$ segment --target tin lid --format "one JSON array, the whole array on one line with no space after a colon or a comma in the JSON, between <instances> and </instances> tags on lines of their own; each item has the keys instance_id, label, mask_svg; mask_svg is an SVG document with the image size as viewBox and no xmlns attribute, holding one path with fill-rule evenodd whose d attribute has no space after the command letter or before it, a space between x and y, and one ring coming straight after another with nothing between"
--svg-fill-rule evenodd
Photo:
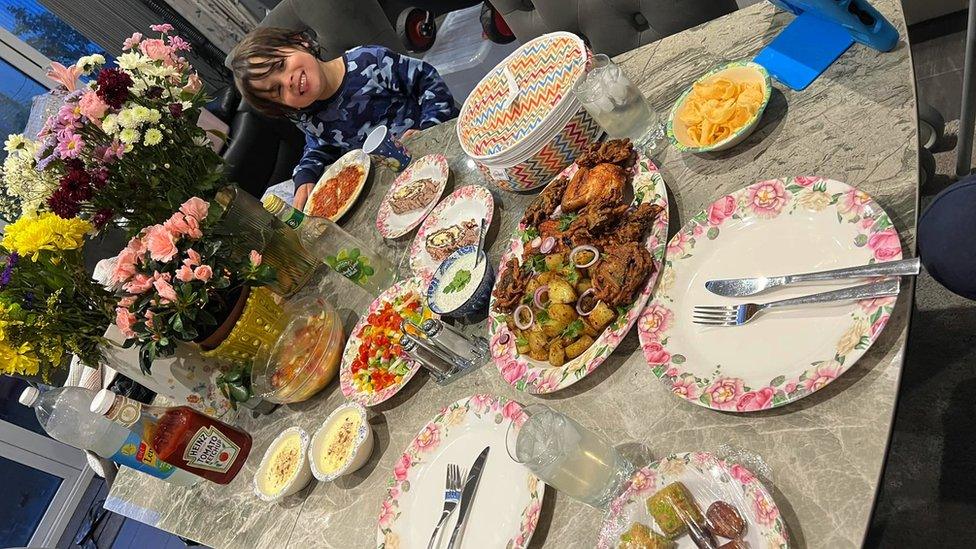
<instances>
[{"instance_id":1,"label":"tin lid","mask_svg":"<svg viewBox=\"0 0 976 549\"><path fill-rule=\"evenodd\" d=\"M514 52L484 77L467 98L459 115L456 129L463 151L478 160L503 154L528 139L538 138L537 132L551 126L545 122L554 117L561 118L565 111L579 105L573 98L573 87L585 68L587 53L585 45L579 37L569 32L553 32L532 40Z\"/></svg>"}]
</instances>

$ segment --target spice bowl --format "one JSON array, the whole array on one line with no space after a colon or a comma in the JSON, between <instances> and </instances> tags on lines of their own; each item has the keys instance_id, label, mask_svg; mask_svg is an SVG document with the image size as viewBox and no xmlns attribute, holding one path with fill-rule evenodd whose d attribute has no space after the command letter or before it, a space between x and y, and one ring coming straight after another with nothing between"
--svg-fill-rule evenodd
<instances>
[{"instance_id":1,"label":"spice bowl","mask_svg":"<svg viewBox=\"0 0 976 549\"><path fill-rule=\"evenodd\" d=\"M298 492L308 484L312 477L312 473L309 461L306 456L309 445L309 436L305 430L295 426L285 430L276 437L266 451L254 476L253 485L255 494L263 501L273 502Z\"/></svg>"},{"instance_id":2,"label":"spice bowl","mask_svg":"<svg viewBox=\"0 0 976 549\"><path fill-rule=\"evenodd\" d=\"M372 452L374 441L373 431L369 423L366 409L358 403L348 402L335 409L325 420L312 438L308 451L308 460L312 473L317 480L325 482L332 481L341 476L354 472L364 465Z\"/></svg>"}]
</instances>

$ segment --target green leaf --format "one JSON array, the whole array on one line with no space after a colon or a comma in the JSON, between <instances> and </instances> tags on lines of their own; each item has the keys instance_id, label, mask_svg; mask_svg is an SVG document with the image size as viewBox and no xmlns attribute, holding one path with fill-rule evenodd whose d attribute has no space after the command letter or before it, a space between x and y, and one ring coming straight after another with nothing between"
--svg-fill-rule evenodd
<instances>
[{"instance_id":1,"label":"green leaf","mask_svg":"<svg viewBox=\"0 0 976 549\"><path fill-rule=\"evenodd\" d=\"M348 254L348 258L352 260L359 258L361 253L359 249L357 248L353 248L349 250Z\"/></svg>"},{"instance_id":2,"label":"green leaf","mask_svg":"<svg viewBox=\"0 0 976 549\"><path fill-rule=\"evenodd\" d=\"M571 322L563 331L561 336L568 339L577 339L582 332L584 328L584 322L578 318Z\"/></svg>"},{"instance_id":3,"label":"green leaf","mask_svg":"<svg viewBox=\"0 0 976 549\"><path fill-rule=\"evenodd\" d=\"M362 272L365 277L367 277L371 276L375 274L375 270L370 266L366 265L362 267Z\"/></svg>"},{"instance_id":4,"label":"green leaf","mask_svg":"<svg viewBox=\"0 0 976 549\"><path fill-rule=\"evenodd\" d=\"M716 227L712 227L707 231L706 235L709 240L713 240L717 238L719 234L719 229Z\"/></svg>"},{"instance_id":5,"label":"green leaf","mask_svg":"<svg viewBox=\"0 0 976 549\"><path fill-rule=\"evenodd\" d=\"M534 227L527 227L523 232L521 238L523 244L528 242L539 236L538 230Z\"/></svg>"},{"instance_id":6,"label":"green leaf","mask_svg":"<svg viewBox=\"0 0 976 549\"><path fill-rule=\"evenodd\" d=\"M524 347L529 345L527 338L523 335L519 334L516 338L516 345L520 347Z\"/></svg>"},{"instance_id":7,"label":"green leaf","mask_svg":"<svg viewBox=\"0 0 976 549\"><path fill-rule=\"evenodd\" d=\"M175 210L185 201L187 197L182 193L178 187L171 187L166 195L167 200L171 208Z\"/></svg>"},{"instance_id":8,"label":"green leaf","mask_svg":"<svg viewBox=\"0 0 976 549\"><path fill-rule=\"evenodd\" d=\"M862 247L867 244L868 238L868 236L864 234L858 234L854 241L855 245L858 247Z\"/></svg>"},{"instance_id":9,"label":"green leaf","mask_svg":"<svg viewBox=\"0 0 976 549\"><path fill-rule=\"evenodd\" d=\"M541 323L539 324L549 321L550 318L548 312L545 310L541 310L535 314L535 318L536 322Z\"/></svg>"},{"instance_id":10,"label":"green leaf","mask_svg":"<svg viewBox=\"0 0 976 549\"><path fill-rule=\"evenodd\" d=\"M568 230L573 221L579 216L572 213L561 216L558 221L559 230L564 231Z\"/></svg>"},{"instance_id":11,"label":"green leaf","mask_svg":"<svg viewBox=\"0 0 976 549\"><path fill-rule=\"evenodd\" d=\"M338 258L334 256L325 256L324 261L326 265L333 269L336 269L337 267L338 262Z\"/></svg>"},{"instance_id":12,"label":"green leaf","mask_svg":"<svg viewBox=\"0 0 976 549\"><path fill-rule=\"evenodd\" d=\"M471 280L471 271L462 269L457 272L449 284L444 289L445 294L455 293L463 289Z\"/></svg>"},{"instance_id":13,"label":"green leaf","mask_svg":"<svg viewBox=\"0 0 976 549\"><path fill-rule=\"evenodd\" d=\"M682 364L686 361L686 357L684 355L678 354L674 354L671 358L671 362L675 364Z\"/></svg>"},{"instance_id":14,"label":"green leaf","mask_svg":"<svg viewBox=\"0 0 976 549\"><path fill-rule=\"evenodd\" d=\"M785 381L785 376L781 375L776 377L770 382L771 387L772 386L778 386L784 383Z\"/></svg>"},{"instance_id":15,"label":"green leaf","mask_svg":"<svg viewBox=\"0 0 976 549\"><path fill-rule=\"evenodd\" d=\"M184 328L183 319L181 314L177 313L172 316L169 323L172 328L177 332L183 332Z\"/></svg>"}]
</instances>

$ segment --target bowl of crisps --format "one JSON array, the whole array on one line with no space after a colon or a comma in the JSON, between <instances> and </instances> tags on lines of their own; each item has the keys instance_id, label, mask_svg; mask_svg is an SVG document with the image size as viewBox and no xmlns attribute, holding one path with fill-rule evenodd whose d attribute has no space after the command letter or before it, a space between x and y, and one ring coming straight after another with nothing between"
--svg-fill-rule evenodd
<instances>
[{"instance_id":1,"label":"bowl of crisps","mask_svg":"<svg viewBox=\"0 0 976 549\"><path fill-rule=\"evenodd\" d=\"M772 88L768 72L762 65L749 61L735 61L719 67L705 74L680 96L672 108L667 126L667 134L673 145L680 150L690 152L710 152L728 149L743 141L756 127L768 102Z\"/></svg>"}]
</instances>

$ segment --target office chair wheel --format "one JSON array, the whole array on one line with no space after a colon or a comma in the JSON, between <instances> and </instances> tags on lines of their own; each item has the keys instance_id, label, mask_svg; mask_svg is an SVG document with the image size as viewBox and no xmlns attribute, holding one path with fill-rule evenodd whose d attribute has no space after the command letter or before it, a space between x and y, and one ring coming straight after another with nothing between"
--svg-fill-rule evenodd
<instances>
[{"instance_id":1,"label":"office chair wheel","mask_svg":"<svg viewBox=\"0 0 976 549\"><path fill-rule=\"evenodd\" d=\"M932 152L925 148L921 148L919 152L919 176L920 188L924 189L929 182L933 180L936 172L936 161Z\"/></svg>"},{"instance_id":2,"label":"office chair wheel","mask_svg":"<svg viewBox=\"0 0 976 549\"><path fill-rule=\"evenodd\" d=\"M432 46L436 38L436 25L433 12L417 8L407 8L401 12L397 19L396 29L401 42L409 52L420 53L428 51Z\"/></svg>"},{"instance_id":3,"label":"office chair wheel","mask_svg":"<svg viewBox=\"0 0 976 549\"><path fill-rule=\"evenodd\" d=\"M498 44L506 44L510 43L516 39L516 37L500 13L486 0L482 5L480 17L481 24L486 37L491 41Z\"/></svg>"},{"instance_id":4,"label":"office chair wheel","mask_svg":"<svg viewBox=\"0 0 976 549\"><path fill-rule=\"evenodd\" d=\"M945 124L944 118L938 110L926 103L918 103L918 110L919 142L922 147L930 151L934 149L944 136Z\"/></svg>"}]
</instances>

